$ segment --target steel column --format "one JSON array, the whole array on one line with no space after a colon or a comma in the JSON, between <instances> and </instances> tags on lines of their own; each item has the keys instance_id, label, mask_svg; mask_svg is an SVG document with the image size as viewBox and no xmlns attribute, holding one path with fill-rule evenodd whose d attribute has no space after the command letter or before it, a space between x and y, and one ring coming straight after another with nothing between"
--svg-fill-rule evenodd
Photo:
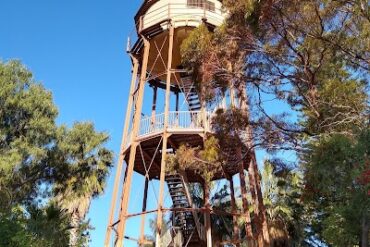
<instances>
[{"instance_id":1,"label":"steel column","mask_svg":"<svg viewBox=\"0 0 370 247\"><path fill-rule=\"evenodd\" d=\"M147 196L148 192L149 178L148 176L145 177L144 192L143 199L142 210L143 214L141 215L141 219L140 236L139 240L140 242L140 246L144 246L144 243L145 223L146 214L144 212L146 211L147 205Z\"/></svg>"},{"instance_id":2,"label":"steel column","mask_svg":"<svg viewBox=\"0 0 370 247\"><path fill-rule=\"evenodd\" d=\"M133 96L136 84L139 64L137 59L133 56L131 56L133 62L132 77L131 81L126 113L125 122L123 131L121 144L119 158L117 166L112 197L108 223L105 240L104 246L108 247L111 235L112 226L114 218L115 211L118 191L120 182L124 158L125 155L123 153L127 142L128 136L127 136L130 123L130 118L132 110Z\"/></svg>"},{"instance_id":3,"label":"steel column","mask_svg":"<svg viewBox=\"0 0 370 247\"><path fill-rule=\"evenodd\" d=\"M153 96L152 107L151 124L151 128L154 128L155 124L156 107L157 101L157 88L155 85L153 88Z\"/></svg>"},{"instance_id":4,"label":"steel column","mask_svg":"<svg viewBox=\"0 0 370 247\"><path fill-rule=\"evenodd\" d=\"M134 120L132 130L132 134L130 151L129 162L127 169L127 175L123 190L123 195L121 203L121 209L118 226L117 233L118 237L117 244L118 247L122 247L126 223L126 217L128 209L128 205L130 193L130 189L133 172L136 153L136 149L138 145L137 136L140 124L142 108L143 99L144 95L144 89L146 78L147 67L148 59L149 55L150 45L149 41L142 37L144 41L144 51L143 58L141 66L141 72L139 84L137 94L138 92L137 99L135 105Z\"/></svg>"},{"instance_id":5,"label":"steel column","mask_svg":"<svg viewBox=\"0 0 370 247\"><path fill-rule=\"evenodd\" d=\"M168 55L167 66L166 89L165 102L164 123L164 127L162 147L161 169L160 174L160 183L159 192L158 205L157 222L156 243L156 247L160 247L161 239L162 217L162 209L163 201L164 195L163 197L164 188L166 167L167 147L167 143L168 135L167 131L169 115L170 99L170 90L171 80L172 68L171 70L172 64L173 40L174 36L174 28L171 22L169 24L169 38Z\"/></svg>"}]
</instances>

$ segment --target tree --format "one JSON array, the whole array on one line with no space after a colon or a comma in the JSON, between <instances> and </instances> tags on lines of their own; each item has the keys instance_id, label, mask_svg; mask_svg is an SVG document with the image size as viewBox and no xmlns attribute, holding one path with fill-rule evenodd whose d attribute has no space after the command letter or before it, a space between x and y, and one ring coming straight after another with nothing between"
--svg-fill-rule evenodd
<instances>
[{"instance_id":1,"label":"tree","mask_svg":"<svg viewBox=\"0 0 370 247\"><path fill-rule=\"evenodd\" d=\"M358 170L353 165L344 170L337 162L338 157L344 160L352 156L350 152L343 156L326 155L327 162L312 159L322 153L321 144L333 138L343 138L356 146L368 129L368 92L370 49L370 31L369 4L365 1L333 1L329 0L281 1L268 0L262 1L226 0L221 2L229 14L224 24L210 35L207 29L200 28L183 43L182 51L187 66L194 71L197 79L202 86L200 91L205 99L217 100L229 89L235 90L239 98L247 104L238 114L233 110L221 114L217 122L223 128L226 123L238 122L252 131L249 139L254 141L254 145L267 151L292 150L298 153L297 167L304 174L305 190L310 190L311 185L309 178L313 178L317 184L326 184L316 172L312 164L325 167L328 173L332 169L353 174ZM328 209L335 207L335 201L323 196L318 199L326 203L319 212L307 201L303 201L310 211L305 215L312 221L306 226L312 236L307 236L307 240L314 241L330 242L337 239L330 238L330 230L333 234L337 223L332 220L344 219L336 216L344 214L339 212L334 213ZM280 113L270 114L265 103L267 97L291 108ZM341 190L333 184L333 188L343 203L355 200L357 193L350 194L345 190ZM354 217L358 225L364 224L361 244L365 246L365 239L368 234L366 218ZM339 179L341 174L333 173L332 177L324 177L331 183ZM357 234L347 231L351 238L359 240L358 228ZM296 115L296 121L287 119L289 112ZM351 176L347 179L356 185L357 177ZM235 121L230 121L233 115L243 119ZM367 197L361 197L361 205L366 201ZM245 97L242 92L246 87L248 91ZM362 174L368 174L365 167ZM352 240L343 244L353 244ZM204 37L205 42L199 42ZM368 163L363 160L362 165Z\"/></svg>"},{"instance_id":2,"label":"tree","mask_svg":"<svg viewBox=\"0 0 370 247\"><path fill-rule=\"evenodd\" d=\"M69 235L68 237L69 218L68 214L63 210L53 204L44 207L30 206L25 210L20 207L14 208L7 214L2 213L0 219L0 231L2 234L0 241L0 246L12 246L16 247L29 246L33 247L42 246L53 247L51 246L63 247L68 245Z\"/></svg>"},{"instance_id":3,"label":"tree","mask_svg":"<svg viewBox=\"0 0 370 247\"><path fill-rule=\"evenodd\" d=\"M320 234L324 240L330 244L337 246L352 246L360 243L360 246L368 246L369 230L370 203L369 192L369 160L368 160L370 137L368 129L362 133L356 138L351 138L341 135L336 135L322 139L309 151L304 159L307 162L306 167L305 177L307 189L306 190L307 199L315 210L316 217L314 227L318 228ZM338 232L342 237L337 239ZM317 224L322 225L321 229Z\"/></svg>"},{"instance_id":4,"label":"tree","mask_svg":"<svg viewBox=\"0 0 370 247\"><path fill-rule=\"evenodd\" d=\"M51 167L46 166L45 160L48 156L48 150L47 146L51 143L55 137L56 126L55 121L57 114L57 110L52 101L51 93L47 91L39 84L35 83L31 73L17 61L11 61L9 62L0 64L0 137L0 190L7 200L2 200L3 204L8 208L19 203L24 203L37 196L39 192L39 187L38 180L47 178L49 172Z\"/></svg>"},{"instance_id":5,"label":"tree","mask_svg":"<svg viewBox=\"0 0 370 247\"><path fill-rule=\"evenodd\" d=\"M61 127L57 134L57 142L53 152L56 158L67 170L66 176L55 179L53 191L60 206L68 211L71 215L70 246L76 246L78 242L78 232L80 225L83 221L88 211L92 199L103 192L110 165L112 161L112 155L110 151L104 148L103 144L107 141L108 137L106 133L98 133L94 130L94 126L90 123L76 123L70 131L65 127Z\"/></svg>"},{"instance_id":6,"label":"tree","mask_svg":"<svg viewBox=\"0 0 370 247\"><path fill-rule=\"evenodd\" d=\"M258 229L256 233L260 246L269 245L269 236L267 224L260 186L260 178L254 152L255 142L259 143L255 138L250 109L248 103L248 96L245 92L245 82L246 80L244 71L245 59L247 53L245 43L239 39L233 38L239 35L242 36L248 40L250 36L247 28L238 28L227 22L211 35L205 27L201 26L193 32L183 43L181 48L183 61L184 65L194 72L195 78L199 85L199 92L203 100L213 103L216 100L221 98L216 96L224 97L226 90L235 91L239 100L239 105L233 104L231 109L227 110L219 110L217 116L213 120L213 126L215 130L217 139L220 140L221 150L230 146L241 145L246 151L245 159L247 163L250 179L250 185L256 215L254 225ZM248 234L249 239L253 238L251 231L249 229ZM231 15L230 21L239 20ZM203 39L208 42L198 42Z\"/></svg>"},{"instance_id":7,"label":"tree","mask_svg":"<svg viewBox=\"0 0 370 247\"><path fill-rule=\"evenodd\" d=\"M10 61L6 63L0 63L0 117L0 193L1 197L0 218L1 223L0 232L3 240L1 244L5 246L66 246L69 242L73 246L86 246L88 225L84 219L91 199L99 195L104 190L104 182L112 162L112 152L103 147L108 138L107 134L96 131L91 123L75 123L72 128L56 125L57 109L52 100L52 95L33 79L32 73L28 70L18 61ZM85 205L82 211L82 207L76 209L76 204Z\"/></svg>"},{"instance_id":8,"label":"tree","mask_svg":"<svg viewBox=\"0 0 370 247\"><path fill-rule=\"evenodd\" d=\"M302 200L303 186L303 178L299 171L293 169L293 167L280 160L266 160L264 163L264 168L262 174L262 185L265 205L270 224L269 227L272 246L298 246L305 245L305 233L304 228L306 224L304 204Z\"/></svg>"}]
</instances>

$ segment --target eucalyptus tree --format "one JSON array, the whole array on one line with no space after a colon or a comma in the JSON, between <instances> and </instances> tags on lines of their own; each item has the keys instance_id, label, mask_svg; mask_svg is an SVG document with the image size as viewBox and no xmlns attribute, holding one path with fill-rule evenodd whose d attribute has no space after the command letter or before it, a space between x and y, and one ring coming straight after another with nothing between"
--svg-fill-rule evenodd
<instances>
[{"instance_id":1,"label":"eucalyptus tree","mask_svg":"<svg viewBox=\"0 0 370 247\"><path fill-rule=\"evenodd\" d=\"M331 138L338 141L337 145L348 142L354 147L359 147L369 128L369 106L368 97L370 46L370 18L369 3L363 0L353 1L311 0L299 1L271 0L222 0L228 15L224 25L210 33L204 25L194 31L183 44L182 51L185 65L192 69L197 81L201 83L202 95L205 99L212 100L220 98L230 87L237 91L239 98L243 98L242 92L246 87L248 91L244 99L248 103L246 112L233 110L220 114L218 121L220 128L226 135L232 133L229 123L238 123L239 127L248 127L253 129L253 139L255 144L268 151L274 151L290 149L296 152L299 158L297 167L304 175L305 191L318 191L309 187L316 184L320 189L320 182L325 183L322 178L331 185L338 193L336 201L327 194L317 193L320 197L303 196L302 201L310 211L311 222L307 226L312 235L324 242L338 244L339 239L332 239L335 223L329 219L338 218L349 224L345 226L353 230L341 244L353 244L355 239L366 247L365 239L368 234L368 213L362 211L362 217L353 217L358 225L363 225L362 229L351 228L351 222L347 220L340 204L355 205L347 203L360 197L365 206L368 199L365 195L368 184L358 182L368 171L366 158L358 158L361 162L350 161L344 171L336 159L340 157L344 161L353 156L350 152L345 156L334 156L335 147L329 145ZM358 193L349 193L352 189L342 190L335 187L335 181L339 181L344 172L351 174L348 178L362 196L357 198ZM267 97L271 98L290 107L286 112L271 114L264 101ZM332 149L321 163L315 158L327 151L325 147ZM324 176L318 172L326 170L332 170L332 176ZM368 157L366 149L357 148L362 152L360 157ZM316 211L315 205L321 202L326 203ZM289 119L287 114L293 114L297 117ZM323 231L330 221L332 227ZM321 166L326 169L314 169Z\"/></svg>"}]
</instances>

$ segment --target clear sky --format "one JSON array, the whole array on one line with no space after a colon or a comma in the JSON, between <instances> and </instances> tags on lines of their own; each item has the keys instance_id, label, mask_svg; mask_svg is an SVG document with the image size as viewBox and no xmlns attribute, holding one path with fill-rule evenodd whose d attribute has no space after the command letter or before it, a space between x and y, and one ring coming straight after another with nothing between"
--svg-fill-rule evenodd
<instances>
[{"instance_id":1,"label":"clear sky","mask_svg":"<svg viewBox=\"0 0 370 247\"><path fill-rule=\"evenodd\" d=\"M34 73L36 80L42 82L45 87L53 93L55 102L59 109L59 115L58 122L70 125L77 121L90 121L94 122L98 130L109 132L111 139L107 146L117 153L119 149L129 87L131 63L125 51L127 37L133 30L133 17L142 1L138 0L7 0L1 0L0 7L0 59L5 60L13 58L19 59ZM108 179L108 185L104 194L93 201L88 215L95 230L91 232L91 246L96 247L103 245L113 183L113 175ZM141 203L138 199L142 190L142 178L134 177L133 193L131 211L137 212ZM138 235L138 222L129 222L128 234ZM157 200L154 192L158 185L153 182L148 189L154 193L148 195L153 203ZM127 246L135 246L134 242L127 242ZM259 163L264 154L259 153ZM152 209L155 205L148 205L148 209ZM147 234L151 230L147 228Z\"/></svg>"},{"instance_id":2,"label":"clear sky","mask_svg":"<svg viewBox=\"0 0 370 247\"><path fill-rule=\"evenodd\" d=\"M122 128L126 106L130 76L130 61L125 52L125 45L127 36L133 29L133 17L141 1L137 0L26 0L0 0L0 60L6 60L16 58L21 60L34 74L36 79L44 84L53 94L55 102L59 109L59 115L58 122L70 125L75 121L86 120L94 122L98 130L106 131L112 136L108 146L117 153L120 145ZM95 247L103 245L112 187L111 177L105 194L93 201L89 215L92 225L96 228L91 233L92 241L90 245Z\"/></svg>"}]
</instances>

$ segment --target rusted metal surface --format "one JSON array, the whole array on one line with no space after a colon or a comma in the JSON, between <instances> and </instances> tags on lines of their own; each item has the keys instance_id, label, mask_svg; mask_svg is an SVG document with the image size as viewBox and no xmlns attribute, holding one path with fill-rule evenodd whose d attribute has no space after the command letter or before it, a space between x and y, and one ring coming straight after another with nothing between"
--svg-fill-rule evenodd
<instances>
[{"instance_id":1,"label":"rusted metal surface","mask_svg":"<svg viewBox=\"0 0 370 247\"><path fill-rule=\"evenodd\" d=\"M111 206L109 214L109 219L104 245L108 247L110 241L112 226L113 221L116 207L118 190L121 179L121 175L123 166L124 156L125 156L124 151L126 140L128 130L130 122L130 116L132 111L133 95L137 78L139 63L136 58L132 56L133 63L132 80L131 78L130 88L127 106L125 122L122 137L122 141L120 150L119 159L117 166L116 173L112 195Z\"/></svg>"},{"instance_id":2,"label":"rusted metal surface","mask_svg":"<svg viewBox=\"0 0 370 247\"><path fill-rule=\"evenodd\" d=\"M145 212L147 207L147 197L148 193L149 179L147 176L145 179L144 189L144 193L142 207L142 212ZM140 233L140 239L139 237L140 242L140 246L142 246L144 243L143 239L144 241L145 223L145 218L146 214L142 214L141 216Z\"/></svg>"},{"instance_id":3,"label":"rusted metal surface","mask_svg":"<svg viewBox=\"0 0 370 247\"><path fill-rule=\"evenodd\" d=\"M204 185L204 206L196 209L191 202L190 192L186 191L187 200L191 203L185 207L166 208L164 203L165 199L164 190L166 184L166 159L168 152L175 153L182 143L190 147L203 147L206 136L212 135L212 128L211 124L212 114L208 112L205 102L201 97L202 93L194 85L194 80L189 72L182 68L179 53L181 43L189 32L197 25L189 16L189 12L179 14L184 8L174 3L168 4L162 9L149 8L160 0L146 0L135 17L138 38L132 48L129 44L128 51L132 57L133 65L133 72L120 153L113 194L105 243L107 247L113 230L117 233L116 246L122 247L124 239L135 241L141 246L148 242L145 238L145 224L147 214L157 214L156 246L162 245L162 217L165 212L170 212L192 216L195 220L192 226L194 230L191 234L199 235L199 240L188 242L194 237L190 237L185 245L192 246L212 246L211 214L224 215L233 218L233 225L232 241L225 242L240 246L240 233L237 224L237 218L242 217L247 221L246 228L248 245L253 246L253 234L244 172L247 167L253 188L259 189L259 179L254 150L250 150L250 155L244 160L240 157L244 155L244 149L248 149L251 143L245 143L245 147L228 147L226 151L230 154L222 171L215 174L212 180L226 178L230 181L232 211L228 212L211 208L209 190L208 185ZM141 173L145 178L143 202L141 212L133 213L128 212L133 172ZM159 180L159 192L157 208L147 211L148 188L151 180ZM132 217L141 217L140 234L138 239L125 236L126 220ZM142 116L143 101L145 84L152 86L154 91L150 116ZM243 212L237 210L235 199L234 185L232 179L235 174L239 173L243 206ZM259 227L266 229L263 207L261 207L261 196L258 191L251 191L255 204L259 206L255 211L261 224ZM116 209L117 195L121 181L123 161L127 163L118 219L113 222ZM182 175L184 185L195 182L204 183L203 178L194 170L188 169ZM239 107L247 111L245 97L244 101L237 98L233 88L229 88L230 102L232 107ZM216 15L205 9L200 13L196 7L194 11L202 17L199 23L212 24L211 18ZM157 112L157 89L165 90L164 113ZM188 111L179 111L179 93L184 94L184 100L189 105ZM170 111L170 96L171 92L176 95L175 111ZM226 97L223 97L221 107L226 108ZM141 70L138 84L135 88L139 68ZM205 218L198 218L198 213L204 213ZM265 243L268 236L261 236ZM171 197L173 204L177 200ZM224 13L217 13L220 18ZM167 233L167 238L174 236ZM167 181L169 188L172 184ZM236 157L241 160L235 162ZM132 124L132 112L134 108ZM252 132L248 130L250 137Z\"/></svg>"},{"instance_id":4,"label":"rusted metal surface","mask_svg":"<svg viewBox=\"0 0 370 247\"><path fill-rule=\"evenodd\" d=\"M160 247L160 241L162 225L162 208L164 195L164 185L166 165L167 145L167 141L168 135L167 131L168 123L168 118L170 106L170 90L171 78L172 70L171 72L172 62L172 54L173 46L174 32L174 28L170 22L169 35L169 41L167 65L166 91L165 101L164 124L163 140L162 147L162 156L161 163L160 182L159 191L158 208L157 219L156 242L156 247Z\"/></svg>"},{"instance_id":5,"label":"rusted metal surface","mask_svg":"<svg viewBox=\"0 0 370 247\"><path fill-rule=\"evenodd\" d=\"M150 47L149 41L145 41L144 57L141 66L141 72L140 79L138 87L139 88L137 98L135 104L134 120L132 132L132 142L128 165L127 170L127 175L126 180L123 187L123 194L121 202L121 209L119 215L119 219L120 221L117 228L117 246L121 247L123 243L123 238L125 230L126 222L126 216L127 212L130 193L130 189L132 178L134 168L135 160L136 149L139 143L135 140L139 129L139 123L141 115L142 109L142 105L144 93L144 88L146 80L147 66L148 59Z\"/></svg>"}]
</instances>

